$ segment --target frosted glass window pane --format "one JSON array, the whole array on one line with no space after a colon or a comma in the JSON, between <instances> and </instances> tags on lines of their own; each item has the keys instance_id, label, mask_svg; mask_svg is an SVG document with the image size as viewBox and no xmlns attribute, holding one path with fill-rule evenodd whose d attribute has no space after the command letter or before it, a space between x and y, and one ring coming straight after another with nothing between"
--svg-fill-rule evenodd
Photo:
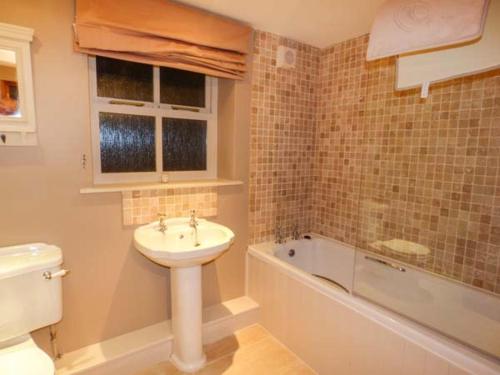
<instances>
[{"instance_id":1,"label":"frosted glass window pane","mask_svg":"<svg viewBox=\"0 0 500 375\"><path fill-rule=\"evenodd\" d=\"M180 119L172 118L162 118L163 136L163 171L187 171L206 170L207 166L207 121L203 120Z\"/></svg>"},{"instance_id":2,"label":"frosted glass window pane","mask_svg":"<svg viewBox=\"0 0 500 375\"><path fill-rule=\"evenodd\" d=\"M151 116L145 116L100 112L99 117L100 137L101 169L102 173L141 172L154 172L156 168L155 141L155 118Z\"/></svg>"},{"instance_id":3,"label":"frosted glass window pane","mask_svg":"<svg viewBox=\"0 0 500 375\"><path fill-rule=\"evenodd\" d=\"M160 99L161 103L179 105L198 107L205 107L205 75L171 68L160 67Z\"/></svg>"},{"instance_id":4,"label":"frosted glass window pane","mask_svg":"<svg viewBox=\"0 0 500 375\"><path fill-rule=\"evenodd\" d=\"M149 65L107 58L96 56L97 94L100 97L104 97L142 101L153 102L153 67Z\"/></svg>"}]
</instances>

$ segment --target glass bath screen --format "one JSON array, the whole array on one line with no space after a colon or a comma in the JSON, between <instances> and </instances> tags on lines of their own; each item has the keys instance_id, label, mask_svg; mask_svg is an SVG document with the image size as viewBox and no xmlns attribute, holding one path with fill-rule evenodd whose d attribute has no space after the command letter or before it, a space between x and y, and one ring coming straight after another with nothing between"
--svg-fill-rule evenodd
<instances>
[{"instance_id":1,"label":"glass bath screen","mask_svg":"<svg viewBox=\"0 0 500 375\"><path fill-rule=\"evenodd\" d=\"M364 65L360 58L357 64L365 79L356 89L362 100L361 110L356 113L356 131L352 131L354 154L361 155L357 173L360 182L356 224L356 256L354 293L454 338L491 356L500 358L500 199L498 184L500 180L500 124L499 109L500 91L490 89L500 82L500 71L433 85L429 99L421 100L417 91L394 92L395 62Z\"/></svg>"}]
</instances>

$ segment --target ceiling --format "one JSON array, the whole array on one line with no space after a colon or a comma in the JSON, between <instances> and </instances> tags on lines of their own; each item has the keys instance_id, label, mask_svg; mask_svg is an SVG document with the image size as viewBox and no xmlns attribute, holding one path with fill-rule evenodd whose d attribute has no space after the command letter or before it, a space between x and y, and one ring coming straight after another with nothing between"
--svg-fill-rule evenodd
<instances>
[{"instance_id":1,"label":"ceiling","mask_svg":"<svg viewBox=\"0 0 500 375\"><path fill-rule=\"evenodd\" d=\"M181 2L227 16L250 24L253 28L274 33L321 48L355 37L365 34L369 32L377 8L385 0L181 0Z\"/></svg>"}]
</instances>

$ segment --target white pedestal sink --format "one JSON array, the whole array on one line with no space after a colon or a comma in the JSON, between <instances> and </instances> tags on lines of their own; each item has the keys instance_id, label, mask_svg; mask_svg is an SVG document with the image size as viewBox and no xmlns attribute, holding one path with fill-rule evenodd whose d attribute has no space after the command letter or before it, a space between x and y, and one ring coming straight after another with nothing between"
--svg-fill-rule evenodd
<instances>
[{"instance_id":1,"label":"white pedestal sink","mask_svg":"<svg viewBox=\"0 0 500 375\"><path fill-rule=\"evenodd\" d=\"M196 229L190 225L190 218L176 218L163 221L167 228L162 232L159 221L137 228L134 234L134 244L139 251L154 262L171 268L172 327L174 338L174 347L171 361L180 370L186 372L195 372L204 366L206 359L202 347L202 300L201 265L214 259L227 250L234 240L234 233L226 227L203 219L197 219Z\"/></svg>"}]
</instances>

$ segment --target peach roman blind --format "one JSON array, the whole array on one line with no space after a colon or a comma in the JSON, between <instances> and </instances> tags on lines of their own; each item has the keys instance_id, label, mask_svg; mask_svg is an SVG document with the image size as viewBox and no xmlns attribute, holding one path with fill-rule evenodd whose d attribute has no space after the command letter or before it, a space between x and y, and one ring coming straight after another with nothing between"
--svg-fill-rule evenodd
<instances>
[{"instance_id":1,"label":"peach roman blind","mask_svg":"<svg viewBox=\"0 0 500 375\"><path fill-rule=\"evenodd\" d=\"M245 56L248 52L249 40L252 30L249 26L194 8L167 0L76 0L75 39L75 50L85 53L160 66L165 66L202 73L219 77L241 79L245 72Z\"/></svg>"}]
</instances>

